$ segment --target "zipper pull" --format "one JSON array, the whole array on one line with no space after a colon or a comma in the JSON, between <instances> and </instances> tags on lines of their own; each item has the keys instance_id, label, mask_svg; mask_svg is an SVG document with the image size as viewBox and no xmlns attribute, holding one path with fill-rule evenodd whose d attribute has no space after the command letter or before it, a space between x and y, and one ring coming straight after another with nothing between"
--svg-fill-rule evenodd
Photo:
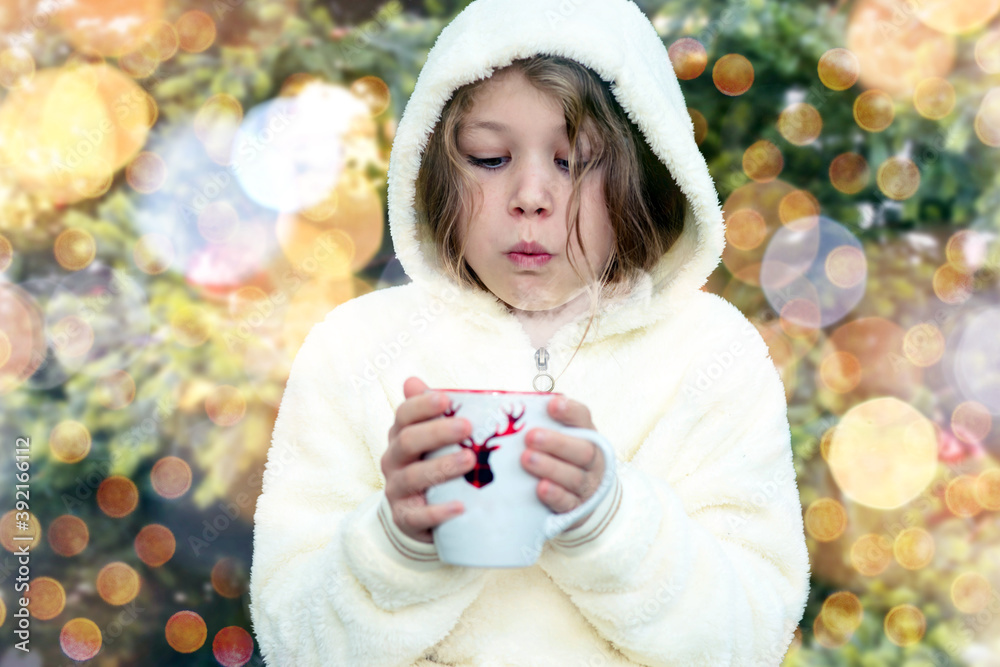
<instances>
[{"instance_id":1,"label":"zipper pull","mask_svg":"<svg viewBox=\"0 0 1000 667\"><path fill-rule=\"evenodd\" d=\"M536 392L551 392L554 388L554 378L547 372L549 355L545 347L540 347L535 354L535 361L538 372L533 380L533 386Z\"/></svg>"}]
</instances>

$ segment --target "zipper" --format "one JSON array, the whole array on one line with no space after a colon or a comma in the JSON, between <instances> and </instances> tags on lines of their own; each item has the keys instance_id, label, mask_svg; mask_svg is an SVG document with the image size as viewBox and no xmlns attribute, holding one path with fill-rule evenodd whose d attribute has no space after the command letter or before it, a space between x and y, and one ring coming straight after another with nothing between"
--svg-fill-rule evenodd
<instances>
[{"instance_id":1,"label":"zipper","mask_svg":"<svg viewBox=\"0 0 1000 667\"><path fill-rule=\"evenodd\" d=\"M548 372L548 367L549 353L544 346L539 348L535 353L535 361L537 373L533 380L533 386L536 392L552 392L555 384L554 378Z\"/></svg>"}]
</instances>

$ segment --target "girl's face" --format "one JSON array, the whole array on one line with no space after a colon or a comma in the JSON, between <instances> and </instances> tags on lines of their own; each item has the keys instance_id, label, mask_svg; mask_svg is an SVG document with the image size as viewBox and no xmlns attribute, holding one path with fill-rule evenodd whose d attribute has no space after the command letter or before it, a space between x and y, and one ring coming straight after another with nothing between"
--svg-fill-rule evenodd
<instances>
[{"instance_id":1,"label":"girl's face","mask_svg":"<svg viewBox=\"0 0 1000 667\"><path fill-rule=\"evenodd\" d=\"M556 99L534 88L520 72L511 72L499 79L490 80L481 88L474 105L459 134L459 151L472 164L484 196L475 218L460 221L460 242L468 235L465 258L487 289L516 310L539 311L561 307L582 294L585 285L575 274L565 254L572 188L568 161L570 145L562 110ZM599 277L609 257L614 239L603 193L602 172L597 169L588 174L581 187L580 230L592 268ZM575 233L569 249L578 268L586 277L587 268ZM512 254L513 248L522 241L542 246L529 252L542 253L534 258ZM582 162L590 160L590 145L583 139Z\"/></svg>"}]
</instances>

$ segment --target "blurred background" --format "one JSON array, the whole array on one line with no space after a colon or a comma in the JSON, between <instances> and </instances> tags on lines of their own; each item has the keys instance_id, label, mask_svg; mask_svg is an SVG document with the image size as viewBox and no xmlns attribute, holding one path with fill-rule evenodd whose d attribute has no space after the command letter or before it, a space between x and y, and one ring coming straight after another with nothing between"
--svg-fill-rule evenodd
<instances>
[{"instance_id":1,"label":"blurred background","mask_svg":"<svg viewBox=\"0 0 1000 667\"><path fill-rule=\"evenodd\" d=\"M253 517L266 451L291 362L311 326L349 298L408 281L394 258L385 213L386 171L396 125L435 36L468 3L464 0L190 0L4 0L0 10L0 581L0 665L262 665L247 612ZM1000 526L1000 438L992 420L1000 413L1000 185L1000 0L859 0L839 2L638 0L667 46L726 213L725 260L705 287L735 303L763 334L784 381L812 569L811 598L784 665L1000 665ZM15 649L17 547L30 544L31 654ZM30 463L29 496L15 496L19 461Z\"/></svg>"}]
</instances>

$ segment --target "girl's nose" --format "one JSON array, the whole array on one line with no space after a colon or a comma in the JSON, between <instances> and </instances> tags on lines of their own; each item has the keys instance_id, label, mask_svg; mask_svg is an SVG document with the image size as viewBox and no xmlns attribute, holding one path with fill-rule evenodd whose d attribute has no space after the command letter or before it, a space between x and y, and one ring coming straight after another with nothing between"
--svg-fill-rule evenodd
<instances>
[{"instance_id":1,"label":"girl's nose","mask_svg":"<svg viewBox=\"0 0 1000 667\"><path fill-rule=\"evenodd\" d=\"M516 182L511 201L512 212L526 216L535 216L542 217L553 214L556 183L553 178L553 174L546 172L545 167L535 163L525 163L514 175ZM553 162L552 169L557 169Z\"/></svg>"}]
</instances>

